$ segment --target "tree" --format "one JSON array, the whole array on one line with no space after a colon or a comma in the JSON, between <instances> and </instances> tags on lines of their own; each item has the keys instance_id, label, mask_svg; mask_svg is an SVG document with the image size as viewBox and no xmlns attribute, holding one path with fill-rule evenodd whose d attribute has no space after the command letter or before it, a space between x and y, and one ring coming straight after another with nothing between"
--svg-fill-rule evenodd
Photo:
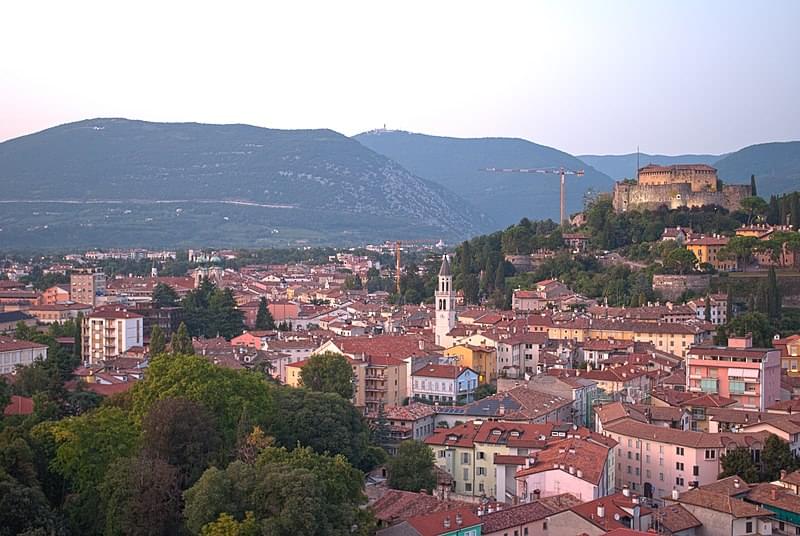
<instances>
[{"instance_id":1,"label":"tree","mask_svg":"<svg viewBox=\"0 0 800 536\"><path fill-rule=\"evenodd\" d=\"M52 466L60 474L71 483L74 490L80 493L87 492L95 492L112 462L121 457L128 456L134 452L138 442L138 431L127 413L118 408L104 407L78 417L71 417L55 423L48 423L50 432L54 438L57 446Z\"/></svg>"},{"instance_id":2,"label":"tree","mask_svg":"<svg viewBox=\"0 0 800 536\"><path fill-rule=\"evenodd\" d=\"M154 307L159 308L176 306L179 300L177 292L169 285L160 282L156 284L153 290L151 300Z\"/></svg>"},{"instance_id":3,"label":"tree","mask_svg":"<svg viewBox=\"0 0 800 536\"><path fill-rule=\"evenodd\" d=\"M746 270L752 259L753 252L758 242L756 238L751 236L734 236L729 239L728 244L719 249L718 258L723 259L734 259L738 265L742 266L742 270Z\"/></svg>"},{"instance_id":4,"label":"tree","mask_svg":"<svg viewBox=\"0 0 800 536\"><path fill-rule=\"evenodd\" d=\"M782 469L791 472L798 467L798 460L791 451L788 442L771 433L765 442L761 455L762 471L761 480L770 482L777 480Z\"/></svg>"},{"instance_id":5,"label":"tree","mask_svg":"<svg viewBox=\"0 0 800 536\"><path fill-rule=\"evenodd\" d=\"M389 459L387 467L389 473L388 486L395 489L418 492L423 489L433 491L437 483L434 471L434 454L430 447L422 442L414 440L402 441L399 446L397 455Z\"/></svg>"},{"instance_id":6,"label":"tree","mask_svg":"<svg viewBox=\"0 0 800 536\"><path fill-rule=\"evenodd\" d=\"M7 383L6 378L0 377L0 408L5 409L10 402L12 393L12 387ZM2 419L1 415L0 419Z\"/></svg>"},{"instance_id":7,"label":"tree","mask_svg":"<svg viewBox=\"0 0 800 536\"><path fill-rule=\"evenodd\" d=\"M76 328L73 337L73 355L76 361L80 361L82 358L82 345L83 341L82 332L83 320L84 316L82 312L78 312L75 321Z\"/></svg>"},{"instance_id":8,"label":"tree","mask_svg":"<svg viewBox=\"0 0 800 536\"><path fill-rule=\"evenodd\" d=\"M704 320L707 322L711 322L712 315L711 314L711 302L710 295L706 294L704 305Z\"/></svg>"},{"instance_id":9,"label":"tree","mask_svg":"<svg viewBox=\"0 0 800 536\"><path fill-rule=\"evenodd\" d=\"M489 396L493 395L497 393L496 387L490 384L479 384L475 391L475 400L480 400Z\"/></svg>"},{"instance_id":10,"label":"tree","mask_svg":"<svg viewBox=\"0 0 800 536\"><path fill-rule=\"evenodd\" d=\"M155 357L150 363L145 379L137 383L133 390L132 412L137 422L142 422L152 406L160 399L181 397L201 404L216 417L223 442L223 448L231 451L237 442L237 432L242 415L247 415L252 423L266 426L275 415L272 394L273 388L264 381L263 376L247 370L235 370L219 367L199 356L176 355ZM242 433L250 433L249 428Z\"/></svg>"},{"instance_id":11,"label":"tree","mask_svg":"<svg viewBox=\"0 0 800 536\"><path fill-rule=\"evenodd\" d=\"M166 349L166 338L162 329L157 325L152 328L150 337L149 348L150 355L154 356L165 353Z\"/></svg>"},{"instance_id":12,"label":"tree","mask_svg":"<svg viewBox=\"0 0 800 536\"><path fill-rule=\"evenodd\" d=\"M45 536L57 535L62 536L66 534L60 521L50 508L46 497L38 487L25 485L0 470L0 536L11 536L27 534L41 534Z\"/></svg>"},{"instance_id":13,"label":"tree","mask_svg":"<svg viewBox=\"0 0 800 536\"><path fill-rule=\"evenodd\" d=\"M218 455L221 440L215 417L202 404L182 398L164 398L153 403L142 422L143 454L149 458L162 460L175 468L178 486L183 490L191 486Z\"/></svg>"},{"instance_id":14,"label":"tree","mask_svg":"<svg viewBox=\"0 0 800 536\"><path fill-rule=\"evenodd\" d=\"M316 392L305 389L298 389L287 387L278 387L276 391L276 414L282 416L273 420L266 432L274 437L278 445L293 448L298 445L307 446L320 453L342 454L356 467L364 471L369 471L384 461L386 454L384 450L371 444L369 429L359 412L349 401L336 394Z\"/></svg>"},{"instance_id":15,"label":"tree","mask_svg":"<svg viewBox=\"0 0 800 536\"><path fill-rule=\"evenodd\" d=\"M344 287L347 290L362 290L363 284L361 278L357 275L349 275L345 278Z\"/></svg>"},{"instance_id":16,"label":"tree","mask_svg":"<svg viewBox=\"0 0 800 536\"><path fill-rule=\"evenodd\" d=\"M745 447L736 447L735 449L720 456L722 471L719 475L719 479L736 475L742 478L749 483L755 483L758 479L758 473L749 448Z\"/></svg>"},{"instance_id":17,"label":"tree","mask_svg":"<svg viewBox=\"0 0 800 536\"><path fill-rule=\"evenodd\" d=\"M300 370L300 384L314 391L333 393L337 394L346 400L352 400L354 377L352 368L347 357L336 353L327 352L325 353L312 355Z\"/></svg>"},{"instance_id":18,"label":"tree","mask_svg":"<svg viewBox=\"0 0 800 536\"><path fill-rule=\"evenodd\" d=\"M189 292L183 299L181 303L184 311L184 318L190 335L211 338L219 336L229 339L240 334L244 330L243 313L238 309L231 288L220 289L207 278L203 278L199 287Z\"/></svg>"},{"instance_id":19,"label":"tree","mask_svg":"<svg viewBox=\"0 0 800 536\"><path fill-rule=\"evenodd\" d=\"M276 327L274 319L268 307L267 301L265 297L260 297L255 324L255 330L275 330Z\"/></svg>"},{"instance_id":20,"label":"tree","mask_svg":"<svg viewBox=\"0 0 800 536\"><path fill-rule=\"evenodd\" d=\"M258 536L260 532L257 525L252 511L245 512L245 519L242 521L238 521L232 516L226 513L222 513L216 521L206 524L201 531L201 536Z\"/></svg>"},{"instance_id":21,"label":"tree","mask_svg":"<svg viewBox=\"0 0 800 536\"><path fill-rule=\"evenodd\" d=\"M171 351L173 355L194 355L194 348L192 344L192 340L189 334L186 324L182 321L176 333L173 334L170 344Z\"/></svg>"},{"instance_id":22,"label":"tree","mask_svg":"<svg viewBox=\"0 0 800 536\"><path fill-rule=\"evenodd\" d=\"M757 196L757 190L756 179L754 174L751 174L750 182L751 190L751 196Z\"/></svg>"},{"instance_id":23,"label":"tree","mask_svg":"<svg viewBox=\"0 0 800 536\"><path fill-rule=\"evenodd\" d=\"M758 312L748 312L732 319L718 329L715 342L719 344L727 344L728 337L732 335L739 336L743 336L749 333L752 334L753 346L758 347L770 348L772 344L772 338L775 332L775 328L770 322L766 315Z\"/></svg>"},{"instance_id":24,"label":"tree","mask_svg":"<svg viewBox=\"0 0 800 536\"><path fill-rule=\"evenodd\" d=\"M390 440L390 425L385 412L384 404L382 401L379 405L378 412L372 428L372 442L378 445L386 447Z\"/></svg>"},{"instance_id":25,"label":"tree","mask_svg":"<svg viewBox=\"0 0 800 536\"><path fill-rule=\"evenodd\" d=\"M161 459L154 459L140 456L135 458L120 458L113 465L100 487L101 496L104 504L105 522L104 534L108 536L167 536L179 533L181 519L180 504L180 490L178 484L177 470Z\"/></svg>"},{"instance_id":26,"label":"tree","mask_svg":"<svg viewBox=\"0 0 800 536\"><path fill-rule=\"evenodd\" d=\"M769 208L768 204L761 198L754 195L753 196L747 197L741 200L740 205L742 209L748 214L748 219L747 224L750 225L757 216L766 215Z\"/></svg>"},{"instance_id":27,"label":"tree","mask_svg":"<svg viewBox=\"0 0 800 536\"><path fill-rule=\"evenodd\" d=\"M280 448L267 448L253 465L234 460L226 469L209 468L196 484L185 493L186 506L184 512L187 528L194 534L202 533L205 527L210 531L225 513L238 522L247 523L248 511L263 535L292 536L297 534L342 536L370 534L374 527L370 512L361 507L367 502L362 490L362 473L351 466L343 457L317 454L306 448L296 448L290 451Z\"/></svg>"},{"instance_id":28,"label":"tree","mask_svg":"<svg viewBox=\"0 0 800 536\"><path fill-rule=\"evenodd\" d=\"M695 270L698 260L694 253L687 249L681 248L676 248L671 251L664 260L664 267L671 272L681 275L685 275L690 273Z\"/></svg>"}]
</instances>

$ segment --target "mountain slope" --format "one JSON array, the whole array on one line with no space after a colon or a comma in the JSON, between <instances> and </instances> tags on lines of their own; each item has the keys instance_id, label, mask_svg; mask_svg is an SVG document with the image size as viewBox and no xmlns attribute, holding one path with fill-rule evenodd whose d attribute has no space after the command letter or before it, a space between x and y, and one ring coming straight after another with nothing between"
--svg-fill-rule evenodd
<instances>
[{"instance_id":1,"label":"mountain slope","mask_svg":"<svg viewBox=\"0 0 800 536\"><path fill-rule=\"evenodd\" d=\"M577 157L582 161L607 175L616 181L627 178L636 178L637 153L619 155L582 155ZM638 159L640 168L650 163L660 165L689 164L698 163L712 165L723 156L718 155L700 154L677 155L673 156L667 155L656 155L640 153Z\"/></svg>"},{"instance_id":2,"label":"mountain slope","mask_svg":"<svg viewBox=\"0 0 800 536\"><path fill-rule=\"evenodd\" d=\"M244 125L165 124L121 119L95 119L64 125L0 144L0 245L66 246L91 245L160 245L206 244L257 245L303 241L314 243L355 243L366 240L414 237L460 239L487 228L485 221L463 200L440 186L413 175L394 162L347 137L329 130L273 130Z\"/></svg>"},{"instance_id":3,"label":"mountain slope","mask_svg":"<svg viewBox=\"0 0 800 536\"><path fill-rule=\"evenodd\" d=\"M570 212L581 211L584 193L590 188L596 191L610 191L613 183L610 178L564 152L521 139L501 138L466 139L431 136L400 131L377 130L360 134L354 137L367 147L396 161L412 172L458 193L499 224L505 227L525 217L533 219L551 218L557 221L559 214L559 180L557 175L496 173L481 172L480 168L495 167L563 167L575 169L585 168L586 174L583 178L568 177L567 207Z\"/></svg>"},{"instance_id":4,"label":"mountain slope","mask_svg":"<svg viewBox=\"0 0 800 536\"><path fill-rule=\"evenodd\" d=\"M747 183L753 173L757 179L758 194L763 197L767 197L771 195L800 190L800 141L766 143L749 146L726 156L714 164L718 171L720 178L727 182L736 183Z\"/></svg>"}]
</instances>

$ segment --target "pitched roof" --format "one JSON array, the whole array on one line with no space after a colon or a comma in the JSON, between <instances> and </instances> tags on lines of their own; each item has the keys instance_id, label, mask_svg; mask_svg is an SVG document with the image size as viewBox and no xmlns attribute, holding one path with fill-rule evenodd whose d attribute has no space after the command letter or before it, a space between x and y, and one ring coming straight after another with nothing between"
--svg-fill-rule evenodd
<instances>
[{"instance_id":1,"label":"pitched roof","mask_svg":"<svg viewBox=\"0 0 800 536\"><path fill-rule=\"evenodd\" d=\"M748 483L742 478L737 475L733 475L728 477L720 479L716 481L699 487L701 489L730 496L734 496L742 494L748 491L749 487Z\"/></svg>"},{"instance_id":2,"label":"pitched roof","mask_svg":"<svg viewBox=\"0 0 800 536\"><path fill-rule=\"evenodd\" d=\"M30 415L34 409L34 402L32 398L15 395L12 395L9 404L4 409L3 415L7 416L18 415Z\"/></svg>"},{"instance_id":3,"label":"pitched roof","mask_svg":"<svg viewBox=\"0 0 800 536\"><path fill-rule=\"evenodd\" d=\"M456 379L467 370L472 370L467 367L463 367L455 365L449 365L429 364L412 373L412 376L429 377L435 378Z\"/></svg>"},{"instance_id":4,"label":"pitched roof","mask_svg":"<svg viewBox=\"0 0 800 536\"><path fill-rule=\"evenodd\" d=\"M680 494L678 500L679 503L688 504L694 506L708 509L731 515L735 518L742 518L772 515L772 512L755 505L736 498L731 497L726 494L718 493L698 488L695 488Z\"/></svg>"},{"instance_id":5,"label":"pitched roof","mask_svg":"<svg viewBox=\"0 0 800 536\"><path fill-rule=\"evenodd\" d=\"M426 515L413 517L406 520L421 536L436 536L462 528L476 526L481 524L481 520L472 510L472 506L468 507L462 507L451 510L434 512Z\"/></svg>"},{"instance_id":6,"label":"pitched roof","mask_svg":"<svg viewBox=\"0 0 800 536\"><path fill-rule=\"evenodd\" d=\"M800 497L790 489L785 487L769 483L761 483L753 486L750 490L746 497L747 500L758 504L776 508L796 514L800 514Z\"/></svg>"},{"instance_id":7,"label":"pitched roof","mask_svg":"<svg viewBox=\"0 0 800 536\"><path fill-rule=\"evenodd\" d=\"M655 514L657 520L660 525L667 529L670 533L674 534L682 531L701 526L702 524L694 515L679 504L671 504L658 509Z\"/></svg>"},{"instance_id":8,"label":"pitched roof","mask_svg":"<svg viewBox=\"0 0 800 536\"><path fill-rule=\"evenodd\" d=\"M569 493L565 493L544 498L528 503L521 504L513 507L507 508L484 515L481 519L483 523L482 532L488 534L543 519L549 516L581 504L581 500Z\"/></svg>"},{"instance_id":9,"label":"pitched roof","mask_svg":"<svg viewBox=\"0 0 800 536\"><path fill-rule=\"evenodd\" d=\"M423 493L419 493L390 489L370 507L376 518L387 523L394 523L405 520L411 517L423 515L442 510L448 510L468 504L457 501L443 501L433 496Z\"/></svg>"},{"instance_id":10,"label":"pitched roof","mask_svg":"<svg viewBox=\"0 0 800 536\"><path fill-rule=\"evenodd\" d=\"M517 478L554 470L567 471L572 474L574 469L576 477L596 485L600 483L608 457L609 447L595 443L586 439L569 438L548 444L546 448L535 455L535 463L529 467L519 470L516 474Z\"/></svg>"},{"instance_id":11,"label":"pitched roof","mask_svg":"<svg viewBox=\"0 0 800 536\"><path fill-rule=\"evenodd\" d=\"M442 259L442 263L438 275L441 276L452 276L449 261L447 255L443 255Z\"/></svg>"}]
</instances>

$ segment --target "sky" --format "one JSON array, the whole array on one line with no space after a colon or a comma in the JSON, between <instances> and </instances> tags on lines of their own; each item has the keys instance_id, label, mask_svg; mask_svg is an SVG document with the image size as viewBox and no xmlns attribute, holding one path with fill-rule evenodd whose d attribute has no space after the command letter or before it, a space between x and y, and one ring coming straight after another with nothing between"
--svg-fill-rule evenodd
<instances>
[{"instance_id":1,"label":"sky","mask_svg":"<svg viewBox=\"0 0 800 536\"><path fill-rule=\"evenodd\" d=\"M348 135L381 127L457 137L516 136L578 154L643 153L726 153L754 143L800 139L800 0L709 1L655 0L535 1L301 1L88 1L8 0L0 3L0 141L68 122L98 117L250 124L274 128L330 128Z\"/></svg>"}]
</instances>

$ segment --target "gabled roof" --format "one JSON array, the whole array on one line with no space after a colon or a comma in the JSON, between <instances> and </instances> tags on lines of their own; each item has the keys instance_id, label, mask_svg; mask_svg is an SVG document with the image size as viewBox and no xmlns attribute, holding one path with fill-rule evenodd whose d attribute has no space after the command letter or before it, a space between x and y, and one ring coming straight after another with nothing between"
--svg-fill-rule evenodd
<instances>
[{"instance_id":1,"label":"gabled roof","mask_svg":"<svg viewBox=\"0 0 800 536\"><path fill-rule=\"evenodd\" d=\"M764 516L769 516L774 513L755 505L736 498L731 497L726 494L712 492L704 489L696 488L680 494L677 502L716 511L721 513L728 514L735 518L742 518Z\"/></svg>"}]
</instances>

